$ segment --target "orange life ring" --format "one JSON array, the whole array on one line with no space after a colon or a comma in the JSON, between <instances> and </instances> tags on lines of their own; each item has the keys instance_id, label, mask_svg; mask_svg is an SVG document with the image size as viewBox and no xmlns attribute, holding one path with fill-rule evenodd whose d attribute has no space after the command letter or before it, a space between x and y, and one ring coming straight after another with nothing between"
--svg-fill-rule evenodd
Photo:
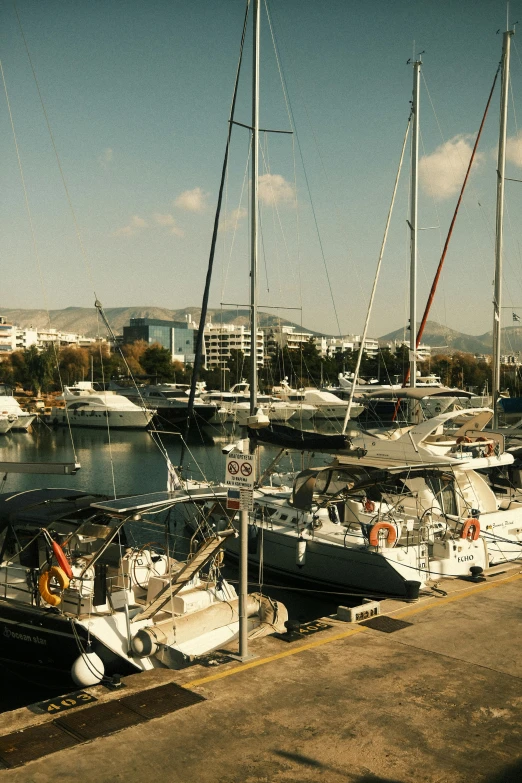
<instances>
[{"instance_id":1,"label":"orange life ring","mask_svg":"<svg viewBox=\"0 0 522 783\"><path fill-rule=\"evenodd\" d=\"M478 519L472 517L467 519L464 523L462 530L460 534L460 538L469 540L470 541L475 541L479 538L480 532L480 524Z\"/></svg>"},{"instance_id":2,"label":"orange life ring","mask_svg":"<svg viewBox=\"0 0 522 783\"><path fill-rule=\"evenodd\" d=\"M364 510L369 513L371 513L375 511L375 503L372 501L368 499L367 498L364 502Z\"/></svg>"},{"instance_id":3,"label":"orange life ring","mask_svg":"<svg viewBox=\"0 0 522 783\"><path fill-rule=\"evenodd\" d=\"M61 602L61 595L51 592L50 587L50 582L53 577L59 583L60 591L66 590L69 585L70 580L66 573L61 568L56 566L53 566L41 574L38 581L39 592L44 601L52 606L58 606Z\"/></svg>"},{"instance_id":4,"label":"orange life ring","mask_svg":"<svg viewBox=\"0 0 522 783\"><path fill-rule=\"evenodd\" d=\"M376 547L379 546L379 532L382 530L387 530L388 532L387 540L388 544L393 545L397 538L397 532L395 526L388 522L382 521L374 525L371 529L369 535L369 544Z\"/></svg>"},{"instance_id":5,"label":"orange life ring","mask_svg":"<svg viewBox=\"0 0 522 783\"><path fill-rule=\"evenodd\" d=\"M467 436L458 436L456 439L456 443L460 445L460 444L465 443L472 443L471 438L470 438Z\"/></svg>"},{"instance_id":6,"label":"orange life ring","mask_svg":"<svg viewBox=\"0 0 522 783\"><path fill-rule=\"evenodd\" d=\"M485 456L488 457L493 456L495 452L495 444L491 442L487 443L488 442L486 437L481 436L476 439L476 442L483 442L488 444L486 445Z\"/></svg>"}]
</instances>

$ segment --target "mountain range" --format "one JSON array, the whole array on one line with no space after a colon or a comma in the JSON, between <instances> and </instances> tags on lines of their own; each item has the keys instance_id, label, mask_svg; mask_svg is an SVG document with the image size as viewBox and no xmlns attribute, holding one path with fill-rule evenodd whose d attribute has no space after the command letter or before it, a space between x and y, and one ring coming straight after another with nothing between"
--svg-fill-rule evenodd
<instances>
[{"instance_id":1,"label":"mountain range","mask_svg":"<svg viewBox=\"0 0 522 783\"><path fill-rule=\"evenodd\" d=\"M46 328L49 324L58 331L76 333L91 337L105 336L106 328L99 322L95 308L70 307L63 309L52 310L26 309L0 308L0 313L9 322L24 327ZM441 325L434 321L428 321L423 337L422 342L435 348L440 348L442 352L452 352L457 351L487 354L492 352L492 331L476 336L460 332ZM130 319L139 317L163 320L185 321L188 315L197 323L199 319L201 310L197 307L189 307L175 310L157 307L109 307L104 310L111 327L116 334L121 334L124 326L129 324ZM245 309L232 310L208 309L207 317L215 323L233 323L241 325L249 325L249 311ZM503 328L503 353L522 351L522 325ZM259 326L272 327L283 325L294 326L297 331L309 332L311 336L321 334L296 323L265 312L259 312ZM409 333L402 328L388 333L378 338L381 344L396 340L408 339Z\"/></svg>"}]
</instances>

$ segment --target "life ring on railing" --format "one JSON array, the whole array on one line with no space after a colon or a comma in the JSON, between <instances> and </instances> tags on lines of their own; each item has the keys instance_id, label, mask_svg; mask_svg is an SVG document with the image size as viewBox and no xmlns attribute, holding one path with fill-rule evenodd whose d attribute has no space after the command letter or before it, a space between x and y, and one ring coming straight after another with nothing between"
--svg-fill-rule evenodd
<instances>
[{"instance_id":1,"label":"life ring on railing","mask_svg":"<svg viewBox=\"0 0 522 783\"><path fill-rule=\"evenodd\" d=\"M472 443L471 438L470 438L467 436L458 436L456 439L456 443L459 445L465 443Z\"/></svg>"},{"instance_id":2,"label":"life ring on railing","mask_svg":"<svg viewBox=\"0 0 522 783\"><path fill-rule=\"evenodd\" d=\"M460 534L460 538L469 540L470 541L475 541L479 538L480 532L480 523L478 519L471 517L464 522L462 530Z\"/></svg>"},{"instance_id":3,"label":"life ring on railing","mask_svg":"<svg viewBox=\"0 0 522 783\"><path fill-rule=\"evenodd\" d=\"M369 541L370 545L377 547L379 546L379 532L382 530L388 530L387 543L392 545L396 542L397 536L397 532L395 526L388 522L382 521L374 525L371 529L369 535Z\"/></svg>"},{"instance_id":4,"label":"life ring on railing","mask_svg":"<svg viewBox=\"0 0 522 783\"><path fill-rule=\"evenodd\" d=\"M39 591L41 596L44 601L52 606L58 606L61 602L61 596L50 591L50 586L51 579L54 578L58 583L61 591L65 590L69 585L70 580L66 573L59 566L52 566L51 568L43 572L40 576L38 582Z\"/></svg>"},{"instance_id":5,"label":"life ring on railing","mask_svg":"<svg viewBox=\"0 0 522 783\"><path fill-rule=\"evenodd\" d=\"M364 502L364 510L369 513L373 513L375 510L375 503L372 501L368 499L367 498Z\"/></svg>"},{"instance_id":6,"label":"life ring on railing","mask_svg":"<svg viewBox=\"0 0 522 783\"><path fill-rule=\"evenodd\" d=\"M487 443L487 438L482 436L481 436L476 439L476 442L483 442L487 444L485 450L485 455L486 457L490 457L494 455L495 453L495 444L492 442Z\"/></svg>"}]
</instances>

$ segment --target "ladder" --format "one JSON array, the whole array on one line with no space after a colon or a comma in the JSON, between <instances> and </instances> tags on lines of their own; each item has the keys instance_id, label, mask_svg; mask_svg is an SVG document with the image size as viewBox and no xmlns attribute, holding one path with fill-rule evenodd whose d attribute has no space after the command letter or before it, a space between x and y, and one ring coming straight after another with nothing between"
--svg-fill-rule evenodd
<instances>
[{"instance_id":1,"label":"ladder","mask_svg":"<svg viewBox=\"0 0 522 783\"><path fill-rule=\"evenodd\" d=\"M218 533L210 538L204 541L194 555L192 559L187 562L181 570L177 572L169 583L163 587L154 599L147 607L144 612L139 614L139 621L149 619L159 612L195 575L200 570L214 557L216 553L224 544L228 537L235 534L235 529L228 529Z\"/></svg>"}]
</instances>

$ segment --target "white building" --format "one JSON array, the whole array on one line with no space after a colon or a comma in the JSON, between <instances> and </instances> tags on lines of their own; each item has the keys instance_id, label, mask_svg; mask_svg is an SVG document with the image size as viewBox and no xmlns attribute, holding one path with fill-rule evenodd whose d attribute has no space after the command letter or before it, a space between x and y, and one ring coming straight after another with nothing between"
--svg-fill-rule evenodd
<instances>
[{"instance_id":1,"label":"white building","mask_svg":"<svg viewBox=\"0 0 522 783\"><path fill-rule=\"evenodd\" d=\"M426 344L421 343L416 350L419 357L418 361L423 361L427 360L431 358L431 346ZM403 340L395 340L387 344L391 351L395 352L397 348L404 346L409 349L409 341Z\"/></svg>"},{"instance_id":2,"label":"white building","mask_svg":"<svg viewBox=\"0 0 522 783\"><path fill-rule=\"evenodd\" d=\"M16 350L16 327L13 325L8 323L4 317L0 316L0 357L15 350Z\"/></svg>"},{"instance_id":3,"label":"white building","mask_svg":"<svg viewBox=\"0 0 522 783\"><path fill-rule=\"evenodd\" d=\"M251 330L245 326L232 324L219 324L207 323L204 330L205 362L207 368L214 367L224 367L229 359L233 350L240 351L249 358L251 354ZM265 352L264 347L265 343L263 330L257 330L257 363L259 367L263 365Z\"/></svg>"},{"instance_id":4,"label":"white building","mask_svg":"<svg viewBox=\"0 0 522 783\"><path fill-rule=\"evenodd\" d=\"M349 335L342 337L324 337L318 338L318 347L321 357L330 356L336 353L342 353L346 351L356 352L360 350L361 342L361 335ZM367 337L364 342L364 351L368 357L373 357L377 356L379 349L379 344L377 339Z\"/></svg>"}]
</instances>

